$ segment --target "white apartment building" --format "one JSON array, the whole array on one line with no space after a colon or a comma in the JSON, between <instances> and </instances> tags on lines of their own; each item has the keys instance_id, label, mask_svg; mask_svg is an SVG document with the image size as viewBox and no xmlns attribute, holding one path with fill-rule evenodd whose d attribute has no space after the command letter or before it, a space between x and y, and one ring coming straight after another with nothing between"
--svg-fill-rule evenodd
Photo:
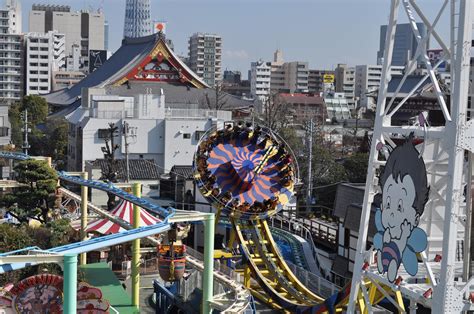
<instances>
[{"instance_id":1,"label":"white apartment building","mask_svg":"<svg viewBox=\"0 0 474 314\"><path fill-rule=\"evenodd\" d=\"M354 106L355 104L355 95L354 91L355 87L355 67L349 67L345 64L338 64L335 70L335 91L338 93L344 93L345 97L349 105Z\"/></svg>"},{"instance_id":2,"label":"white apartment building","mask_svg":"<svg viewBox=\"0 0 474 314\"><path fill-rule=\"evenodd\" d=\"M222 80L221 68L222 50L222 39L219 35L203 33L195 33L190 38L188 42L189 54L189 65L192 70L210 86L214 86Z\"/></svg>"},{"instance_id":3,"label":"white apartment building","mask_svg":"<svg viewBox=\"0 0 474 314\"><path fill-rule=\"evenodd\" d=\"M187 109L170 109L166 104L163 89L159 95L143 94L132 96L105 95L106 90L98 88L90 88L83 91L82 103L80 107L66 117L69 123L68 152L68 164L69 170L83 170L85 162L104 158L101 147L105 146L104 138L107 134L110 122L120 127L126 120L131 131L129 139L129 159L152 159L164 172L168 172L175 165L191 165L196 145L203 133L211 127L232 120L232 113L228 111L189 109L193 108L193 104L186 104ZM120 149L116 153L116 158L120 159L125 157L124 135L120 131L114 139L116 144L120 145ZM194 104L196 109L198 104Z\"/></svg>"},{"instance_id":4,"label":"white apartment building","mask_svg":"<svg viewBox=\"0 0 474 314\"><path fill-rule=\"evenodd\" d=\"M8 109L10 104L20 100L24 93L23 80L23 38L21 31L22 20L20 3L15 0L7 0L5 8L0 10L0 100L0 145L8 144L10 140L10 125L8 119Z\"/></svg>"},{"instance_id":5,"label":"white apartment building","mask_svg":"<svg viewBox=\"0 0 474 314\"><path fill-rule=\"evenodd\" d=\"M375 102L373 97L367 97L367 94L375 92L379 89L382 72L382 65L357 65L355 69L355 75L354 94L357 100L359 98L359 106L371 109L375 109ZM399 75L403 75L404 66L391 66L391 76Z\"/></svg>"},{"instance_id":6,"label":"white apartment building","mask_svg":"<svg viewBox=\"0 0 474 314\"><path fill-rule=\"evenodd\" d=\"M275 52L273 62L271 62L271 69L270 86L272 91L277 92L287 92L291 93L304 92L308 92L308 75L309 77L308 63L299 61L289 62L284 62L282 51L278 49Z\"/></svg>"},{"instance_id":7,"label":"white apartment building","mask_svg":"<svg viewBox=\"0 0 474 314\"><path fill-rule=\"evenodd\" d=\"M65 35L65 52L66 56L72 55L73 46L77 44L80 48L82 67L88 70L89 54L89 50L104 50L105 38L105 19L102 12L77 11L72 12L70 6L62 5L54 5L34 4L29 15L29 32L47 33L49 31L55 30Z\"/></svg>"},{"instance_id":8,"label":"white apartment building","mask_svg":"<svg viewBox=\"0 0 474 314\"><path fill-rule=\"evenodd\" d=\"M84 72L80 71L53 71L52 76L52 91L55 91L71 87L79 82L87 76Z\"/></svg>"},{"instance_id":9,"label":"white apartment building","mask_svg":"<svg viewBox=\"0 0 474 314\"><path fill-rule=\"evenodd\" d=\"M254 98L259 100L263 103L265 103L270 94L270 88L271 66L271 62L267 62L261 60L251 63L250 78L251 89L251 93Z\"/></svg>"},{"instance_id":10,"label":"white apartment building","mask_svg":"<svg viewBox=\"0 0 474 314\"><path fill-rule=\"evenodd\" d=\"M25 93L28 95L33 95L46 94L52 91L52 80L53 72L65 67L65 38L64 34L60 34L56 31L50 31L47 33L27 33L25 36L25 51L26 57L25 70L26 68Z\"/></svg>"}]
</instances>

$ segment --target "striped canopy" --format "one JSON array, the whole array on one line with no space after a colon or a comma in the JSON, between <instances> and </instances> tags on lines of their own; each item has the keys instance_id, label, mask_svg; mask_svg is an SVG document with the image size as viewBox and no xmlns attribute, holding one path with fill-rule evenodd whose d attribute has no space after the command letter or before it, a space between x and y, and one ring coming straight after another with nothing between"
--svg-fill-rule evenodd
<instances>
[{"instance_id":1,"label":"striped canopy","mask_svg":"<svg viewBox=\"0 0 474 314\"><path fill-rule=\"evenodd\" d=\"M87 232L95 232L103 234L111 234L126 231L121 226L113 222L108 220L106 217L102 219L98 219L88 224ZM133 225L133 204L129 202L124 200L113 210L109 213ZM141 209L140 214L140 227L155 224L161 220L153 216L143 209Z\"/></svg>"}]
</instances>

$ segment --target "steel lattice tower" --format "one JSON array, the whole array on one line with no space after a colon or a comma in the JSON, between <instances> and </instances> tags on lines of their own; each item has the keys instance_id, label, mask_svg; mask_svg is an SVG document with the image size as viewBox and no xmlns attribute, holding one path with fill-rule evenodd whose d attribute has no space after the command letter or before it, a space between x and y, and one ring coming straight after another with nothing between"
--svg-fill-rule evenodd
<instances>
[{"instance_id":1,"label":"steel lattice tower","mask_svg":"<svg viewBox=\"0 0 474 314\"><path fill-rule=\"evenodd\" d=\"M378 96L377 108L362 212L349 303L347 312L374 312L372 306L379 299L387 298L400 312L415 313L419 304L431 309L433 313L457 313L474 310L474 303L470 300L474 279L471 275L471 260L470 256L472 221L471 212L471 157L474 150L474 121L469 114L468 97L472 38L473 0L445 0L429 5L439 10L432 22L419 5L417 0L391 0L390 18L386 36L383 71ZM368 228L372 205L375 195L380 193L379 180L376 173L387 163L387 155L383 149L384 145L396 146L392 139L408 137L410 133L424 141L418 149L419 156L425 159L430 193L419 223L426 232L428 243L426 249L417 255L415 261L419 268L413 276L403 265L397 274L397 279L391 282L377 267L374 245L370 247ZM417 50L392 96L388 97L388 87L390 80L390 69L399 10L408 20L418 44ZM427 123L423 115L412 125L400 125L393 117L399 110L403 110L405 105L424 81L430 82L432 92L437 101L437 108L443 114L444 122L434 126ZM417 84L402 95L401 91L404 83L416 68L416 58L420 58L426 72L420 76ZM442 49L442 57L433 65L427 56L427 45L430 35ZM437 68L444 62L450 65L451 82L448 90L442 90ZM441 37L437 23L445 15L449 20L449 41ZM426 35L421 34L416 21L423 23L428 30ZM405 308L405 301L409 301L409 309Z\"/></svg>"},{"instance_id":2,"label":"steel lattice tower","mask_svg":"<svg viewBox=\"0 0 474 314\"><path fill-rule=\"evenodd\" d=\"M127 0L126 3L125 17L124 30L124 37L134 38L139 37L147 36L152 34L151 5L151 0Z\"/></svg>"}]
</instances>

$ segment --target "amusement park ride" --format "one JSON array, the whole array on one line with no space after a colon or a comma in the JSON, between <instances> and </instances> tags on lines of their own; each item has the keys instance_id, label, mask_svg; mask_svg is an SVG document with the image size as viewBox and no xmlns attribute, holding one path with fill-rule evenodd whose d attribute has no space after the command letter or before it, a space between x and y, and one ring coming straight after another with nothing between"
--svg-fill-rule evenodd
<instances>
[{"instance_id":1,"label":"amusement park ride","mask_svg":"<svg viewBox=\"0 0 474 314\"><path fill-rule=\"evenodd\" d=\"M78 299L76 281L77 254L146 237L168 231L168 243L158 245L159 274L166 281L180 280L187 262L185 247L176 236L176 224L203 221L205 228L205 240L203 294L203 313L210 313L213 295L213 267L213 237L215 225L219 220L228 220L232 228L227 248L240 250L244 286L255 298L277 310L305 313L340 312L372 312L382 300L388 301L400 312L416 312L418 306L429 308L435 313L456 313L474 310L474 280L471 276L471 190L472 172L470 160L474 145L474 124L468 101L473 6L471 0L443 0L434 21L430 22L415 0L391 0L390 20L387 29L383 68L370 154L369 166L352 282L331 297L324 299L303 285L284 260L269 229L267 219L283 208L293 196L298 177L298 167L291 150L280 137L267 128L252 124L232 123L207 131L200 140L194 156L194 179L201 193L216 209L216 220L213 214L162 208L110 185L60 173L61 180L110 192L160 217L161 221L145 228L134 224L135 229L43 251L36 248L26 248L20 252L0 253L0 273L43 262L56 262L64 265L64 313L76 312ZM406 13L418 46L393 97L388 100L387 95L397 19L400 10ZM425 114L421 113L415 125L392 125L392 118L426 80L430 81L444 119L442 124L431 126ZM397 97L407 79L417 67L417 61L426 70L418 83L403 98ZM451 72L450 93L445 93L441 88L436 69L443 63L449 64ZM432 65L426 54L427 44L431 36L443 50L442 58ZM450 44L445 43L436 28L440 18L449 10L450 28ZM0 153L2 158L29 159L25 154ZM377 232L372 238L368 236L369 222L372 215ZM417 18L426 26L427 34L422 36L417 25ZM135 288L138 279L135 267L133 278ZM135 222L139 220L139 210L135 210ZM376 194L381 200L380 205L374 201ZM100 213L110 219L116 219L107 213ZM138 250L140 244L135 241L134 250ZM25 251L34 255L17 255ZM87 205L87 192L82 201ZM127 230L131 227L119 221ZM82 219L88 214L85 208Z\"/></svg>"}]
</instances>

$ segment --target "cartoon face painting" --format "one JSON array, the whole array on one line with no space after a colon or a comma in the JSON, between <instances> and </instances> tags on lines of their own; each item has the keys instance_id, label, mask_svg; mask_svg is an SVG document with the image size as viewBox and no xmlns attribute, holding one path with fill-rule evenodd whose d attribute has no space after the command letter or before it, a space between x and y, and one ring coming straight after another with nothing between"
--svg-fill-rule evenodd
<instances>
[{"instance_id":1,"label":"cartoon face painting","mask_svg":"<svg viewBox=\"0 0 474 314\"><path fill-rule=\"evenodd\" d=\"M396 147L390 154L380 179L382 195L381 209L377 210L375 216L375 221L377 232L374 238L374 246L377 251L377 263L378 271L382 274L386 273L389 281L394 282L397 277L399 267L403 264L406 272L413 276L418 272L418 262L416 254L425 250L427 245L427 235L418 225L426 203L428 199L429 189L427 183L426 168L422 158L412 142L413 133L408 138L403 144Z\"/></svg>"}]
</instances>

